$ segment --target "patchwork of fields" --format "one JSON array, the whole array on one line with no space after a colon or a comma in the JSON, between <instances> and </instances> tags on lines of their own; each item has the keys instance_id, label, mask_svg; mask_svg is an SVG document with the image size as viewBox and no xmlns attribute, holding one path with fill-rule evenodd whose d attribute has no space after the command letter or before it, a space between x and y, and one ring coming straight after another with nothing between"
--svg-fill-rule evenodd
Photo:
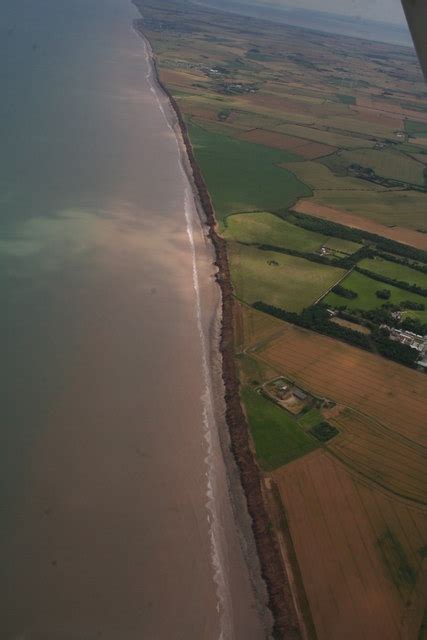
<instances>
[{"instance_id":1,"label":"patchwork of fields","mask_svg":"<svg viewBox=\"0 0 427 640\"><path fill-rule=\"evenodd\" d=\"M292 538L301 585L294 588L294 598L307 601L317 640L418 640L427 586L423 573L427 544L426 424L427 408L427 378L404 346L387 343L391 327L427 335L427 106L425 87L413 53L403 47L332 36L232 14L183 0L162 0L142 7L145 30L155 50L161 80L171 90L188 127L191 142L215 209L219 232L226 241L236 302L234 317L236 361L241 383L241 396L259 466L268 483L278 488L285 516L286 535ZM279 380L286 381L278 394L293 383L308 405L295 415L265 392Z\"/></svg>"}]
</instances>

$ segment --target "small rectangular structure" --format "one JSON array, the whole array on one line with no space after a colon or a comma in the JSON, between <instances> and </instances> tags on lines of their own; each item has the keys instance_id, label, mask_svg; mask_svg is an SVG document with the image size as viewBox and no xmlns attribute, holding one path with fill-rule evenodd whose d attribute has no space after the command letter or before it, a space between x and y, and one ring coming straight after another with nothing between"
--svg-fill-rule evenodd
<instances>
[{"instance_id":1,"label":"small rectangular structure","mask_svg":"<svg viewBox=\"0 0 427 640\"><path fill-rule=\"evenodd\" d=\"M294 396L298 399L302 401L307 399L307 394L300 389L296 387L295 387L292 392Z\"/></svg>"}]
</instances>

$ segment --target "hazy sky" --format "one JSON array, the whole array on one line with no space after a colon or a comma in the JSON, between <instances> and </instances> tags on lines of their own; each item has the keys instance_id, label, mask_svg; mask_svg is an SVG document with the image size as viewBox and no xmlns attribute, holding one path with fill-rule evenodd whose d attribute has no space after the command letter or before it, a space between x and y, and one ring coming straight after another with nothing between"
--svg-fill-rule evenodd
<instances>
[{"instance_id":1,"label":"hazy sky","mask_svg":"<svg viewBox=\"0 0 427 640\"><path fill-rule=\"evenodd\" d=\"M366 18L386 22L391 22L397 24L404 24L405 20L400 0L269 0L268 4L327 11L332 13L336 13Z\"/></svg>"}]
</instances>

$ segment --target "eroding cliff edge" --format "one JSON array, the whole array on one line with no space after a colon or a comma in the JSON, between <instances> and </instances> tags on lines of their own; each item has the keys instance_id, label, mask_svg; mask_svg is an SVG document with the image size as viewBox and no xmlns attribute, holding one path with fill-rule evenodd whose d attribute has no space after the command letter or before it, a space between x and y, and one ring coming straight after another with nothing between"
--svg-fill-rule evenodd
<instances>
[{"instance_id":1,"label":"eroding cliff edge","mask_svg":"<svg viewBox=\"0 0 427 640\"><path fill-rule=\"evenodd\" d=\"M175 99L160 78L156 57L153 52L152 61L157 83L167 96L176 115L191 168L194 185L206 218L209 237L215 250L215 264L218 270L217 279L222 295L222 321L220 343L220 350L222 357L222 373L225 390L226 419L229 430L232 452L239 469L241 482L245 495L261 567L262 576L267 586L269 600L268 605L273 615L274 623L273 637L279 639L300 640L302 636L294 604L289 581L275 536L271 529L271 524L262 493L262 475L250 447L249 427L240 401L239 382L234 353L234 299L226 243L218 233L214 210L208 190L200 169L196 161L186 124ZM150 41L144 29L143 20L135 20L135 29L145 40Z\"/></svg>"}]
</instances>

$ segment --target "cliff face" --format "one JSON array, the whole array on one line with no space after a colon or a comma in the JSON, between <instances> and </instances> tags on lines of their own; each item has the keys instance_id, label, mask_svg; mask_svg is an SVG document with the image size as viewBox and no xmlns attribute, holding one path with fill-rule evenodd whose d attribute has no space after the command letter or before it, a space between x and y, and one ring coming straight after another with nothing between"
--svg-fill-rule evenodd
<instances>
[{"instance_id":1,"label":"cliff face","mask_svg":"<svg viewBox=\"0 0 427 640\"><path fill-rule=\"evenodd\" d=\"M207 187L195 157L186 125L176 101L168 89L161 81L155 57L153 55L153 63L158 84L168 97L175 113L178 121L191 167L195 187L206 217L209 230L209 236L213 244L216 258L215 263L218 269L217 279L222 295L222 324L220 344L223 365L222 372L225 389L226 419L230 435L232 452L237 462L251 520L262 572L262 576L266 583L269 597L269 604L274 620L274 639L298 640L302 637L294 605L289 582L276 539L270 523L261 488L262 476L250 447L249 427L240 402L239 383L234 353L234 326L233 319L234 299L226 243L218 234L214 210ZM144 31L142 21L136 21L136 28L144 38L148 39Z\"/></svg>"}]
</instances>

